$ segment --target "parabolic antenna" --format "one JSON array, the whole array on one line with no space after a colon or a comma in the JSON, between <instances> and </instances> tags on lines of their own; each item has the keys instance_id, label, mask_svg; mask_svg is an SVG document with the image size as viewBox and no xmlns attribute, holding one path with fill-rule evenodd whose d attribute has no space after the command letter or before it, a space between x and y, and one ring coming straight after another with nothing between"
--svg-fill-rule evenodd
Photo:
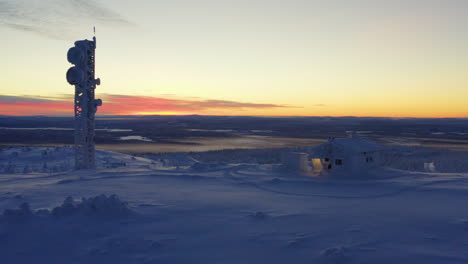
<instances>
[{"instance_id":1,"label":"parabolic antenna","mask_svg":"<svg viewBox=\"0 0 468 264\"><path fill-rule=\"evenodd\" d=\"M76 65L80 63L82 60L84 56L84 55L81 49L76 47L73 47L69 49L67 53L67 58L69 62Z\"/></svg>"},{"instance_id":2,"label":"parabolic antenna","mask_svg":"<svg viewBox=\"0 0 468 264\"><path fill-rule=\"evenodd\" d=\"M67 71L66 76L67 80L71 85L75 85L81 83L84 77L84 72L79 69L75 67L72 67Z\"/></svg>"}]
</instances>

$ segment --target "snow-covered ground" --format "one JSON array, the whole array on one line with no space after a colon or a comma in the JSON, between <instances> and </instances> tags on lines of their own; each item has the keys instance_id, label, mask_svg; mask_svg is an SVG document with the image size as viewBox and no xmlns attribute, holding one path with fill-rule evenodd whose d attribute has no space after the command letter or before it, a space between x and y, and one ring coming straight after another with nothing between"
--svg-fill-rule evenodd
<instances>
[{"instance_id":1,"label":"snow-covered ground","mask_svg":"<svg viewBox=\"0 0 468 264\"><path fill-rule=\"evenodd\" d=\"M410 171L402 169L415 156L393 153L387 158L386 165L392 167L375 171L373 176L360 179L339 179L304 177L283 169L277 164L259 164L201 163L186 155L172 156L176 161L161 159L154 160L98 150L98 170L72 171L73 153L71 148L16 148L2 149L0 158L0 211L4 212L0 219L0 263L239 263L468 263L468 173L459 169L457 173ZM417 159L417 164L437 156L424 151Z\"/></svg>"}]
</instances>

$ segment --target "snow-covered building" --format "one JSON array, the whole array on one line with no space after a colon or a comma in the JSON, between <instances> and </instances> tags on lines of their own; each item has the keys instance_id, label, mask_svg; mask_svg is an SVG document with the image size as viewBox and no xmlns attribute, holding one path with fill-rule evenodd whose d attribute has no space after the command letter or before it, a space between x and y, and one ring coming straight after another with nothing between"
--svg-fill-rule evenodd
<instances>
[{"instance_id":1,"label":"snow-covered building","mask_svg":"<svg viewBox=\"0 0 468 264\"><path fill-rule=\"evenodd\" d=\"M379 167L381 163L381 154L383 150L383 147L370 139L359 137L354 135L348 138L331 138L326 142L318 146L315 152L312 156L312 164L315 172L337 174L344 174L348 175L359 174L365 174L370 169Z\"/></svg>"},{"instance_id":2,"label":"snow-covered building","mask_svg":"<svg viewBox=\"0 0 468 264\"><path fill-rule=\"evenodd\" d=\"M309 163L309 154L307 153L295 152L286 152L282 154L282 161L283 167L292 170L300 172L308 172L312 169Z\"/></svg>"}]
</instances>

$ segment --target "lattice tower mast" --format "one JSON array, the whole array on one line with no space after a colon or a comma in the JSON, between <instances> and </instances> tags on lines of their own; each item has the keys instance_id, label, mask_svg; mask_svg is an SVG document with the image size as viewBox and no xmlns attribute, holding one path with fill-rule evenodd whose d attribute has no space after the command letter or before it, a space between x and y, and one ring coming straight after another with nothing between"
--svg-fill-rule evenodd
<instances>
[{"instance_id":1,"label":"lattice tower mast","mask_svg":"<svg viewBox=\"0 0 468 264\"><path fill-rule=\"evenodd\" d=\"M75 127L74 136L75 158L75 169L91 169L95 168L95 144L94 140L95 132L95 115L98 106L102 105L102 99L95 99L95 90L97 85L100 85L100 79L95 79L95 60L96 38L94 36L92 41L88 40L84 40L76 41L74 47L70 48L67 54L67 58L69 62L75 65L68 70L66 74L67 81L71 84L75 86L74 105L74 117Z\"/></svg>"}]
</instances>

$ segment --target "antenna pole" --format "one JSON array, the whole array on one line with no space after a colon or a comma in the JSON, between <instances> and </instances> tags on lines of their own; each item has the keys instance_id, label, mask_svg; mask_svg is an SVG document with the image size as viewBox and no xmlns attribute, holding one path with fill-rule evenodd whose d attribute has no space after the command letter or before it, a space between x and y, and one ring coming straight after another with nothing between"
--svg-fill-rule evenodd
<instances>
[{"instance_id":1,"label":"antenna pole","mask_svg":"<svg viewBox=\"0 0 468 264\"><path fill-rule=\"evenodd\" d=\"M94 46L96 47L97 46L96 43L96 30L95 26L93 26L93 30L94 36L93 35Z\"/></svg>"}]
</instances>

